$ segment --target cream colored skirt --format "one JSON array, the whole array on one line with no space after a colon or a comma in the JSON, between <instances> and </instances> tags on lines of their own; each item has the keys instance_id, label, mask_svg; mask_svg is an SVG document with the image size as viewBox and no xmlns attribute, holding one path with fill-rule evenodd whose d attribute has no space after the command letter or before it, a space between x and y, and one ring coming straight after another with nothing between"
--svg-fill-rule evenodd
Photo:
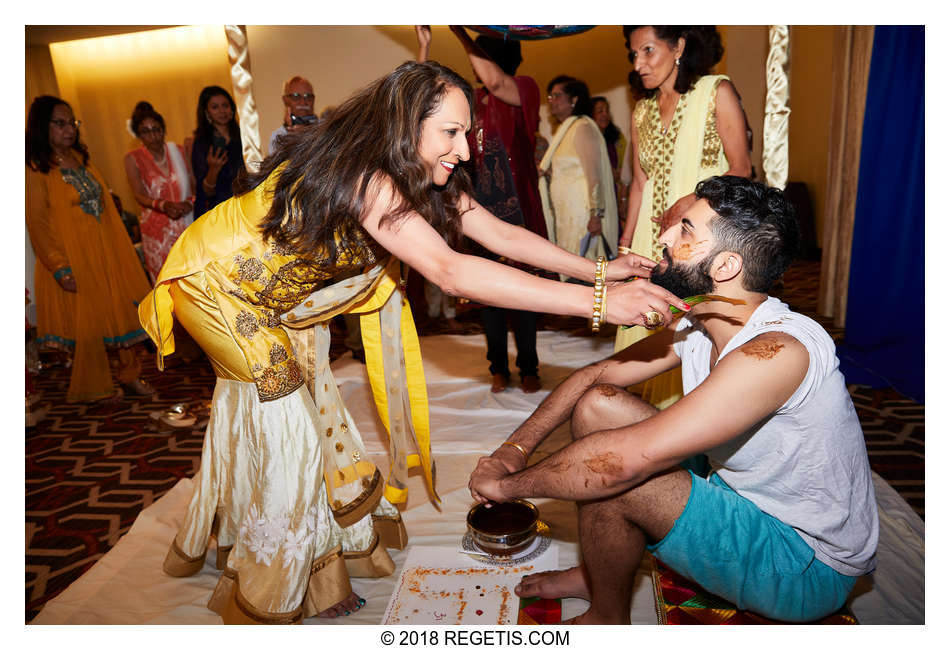
<instances>
[{"instance_id":1,"label":"cream colored skirt","mask_svg":"<svg viewBox=\"0 0 950 650\"><path fill-rule=\"evenodd\" d=\"M326 478L327 470L320 432L334 430L333 442L366 459L363 442L330 377L333 390L320 391L321 405L317 405L306 384L282 398L261 403L256 385L245 376L247 365L228 330L201 273L177 281L171 292L179 321L209 356L217 376L196 486L182 525L164 561L164 571L173 576L186 576L200 571L211 536L217 539L217 567L224 571L208 605L228 623L297 623L336 604L352 593L349 577L377 577L391 574L395 567L385 548L403 548L406 543L405 529L396 507L382 497L383 485L378 469L350 486L357 493L335 512L327 498Z\"/></svg>"},{"instance_id":2,"label":"cream colored skirt","mask_svg":"<svg viewBox=\"0 0 950 650\"><path fill-rule=\"evenodd\" d=\"M173 576L191 575L201 569L210 537L217 537L217 566L224 571L208 606L220 614L226 623L297 623L336 604L352 593L348 577L388 576L395 568L384 547L404 548L406 533L397 509L382 497L373 510L348 527L338 526L327 501L322 470L322 454L315 427L316 409L306 386L279 400L260 403L255 384L218 378L195 489L182 526L165 558L164 571Z\"/></svg>"}]
</instances>

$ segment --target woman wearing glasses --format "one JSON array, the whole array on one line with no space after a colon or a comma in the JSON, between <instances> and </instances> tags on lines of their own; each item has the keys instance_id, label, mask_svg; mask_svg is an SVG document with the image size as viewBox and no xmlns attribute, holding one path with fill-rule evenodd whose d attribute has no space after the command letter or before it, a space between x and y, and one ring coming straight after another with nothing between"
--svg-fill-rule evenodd
<instances>
[{"instance_id":1,"label":"woman wearing glasses","mask_svg":"<svg viewBox=\"0 0 950 650\"><path fill-rule=\"evenodd\" d=\"M540 165L542 177L539 182L548 236L557 245L573 253L592 259L602 256L616 257L619 226L612 168L604 140L597 125L591 117L593 107L587 85L582 81L562 75L554 78L548 85L548 99L550 112L560 124Z\"/></svg>"},{"instance_id":2,"label":"woman wearing glasses","mask_svg":"<svg viewBox=\"0 0 950 650\"><path fill-rule=\"evenodd\" d=\"M236 118L236 104L227 91L219 86L208 86L203 89L199 96L197 111L197 125L192 138L186 140L185 147L189 154L196 184L194 215L198 217L233 195L232 185L240 170L244 168L242 145L239 127Z\"/></svg>"},{"instance_id":3,"label":"woman wearing glasses","mask_svg":"<svg viewBox=\"0 0 950 650\"><path fill-rule=\"evenodd\" d=\"M193 196L191 176L182 147L174 143L165 143L165 123L163 117L147 102L142 101L137 104L130 120L131 130L142 142L142 146L127 153L125 157L125 170L136 200L142 208L140 219L142 245L147 269L153 281L157 276L173 243L193 220Z\"/></svg>"},{"instance_id":4,"label":"woman wearing glasses","mask_svg":"<svg viewBox=\"0 0 950 650\"><path fill-rule=\"evenodd\" d=\"M140 364L131 346L148 338L139 324L135 306L151 288L101 174L90 163L88 150L79 138L79 125L69 104L51 95L35 98L28 115L26 135L26 224L37 259L35 270L38 338L41 344L74 353L67 402L93 401L116 396L105 347L119 348L117 379L128 393L150 395L154 390L139 378Z\"/></svg>"}]
</instances>

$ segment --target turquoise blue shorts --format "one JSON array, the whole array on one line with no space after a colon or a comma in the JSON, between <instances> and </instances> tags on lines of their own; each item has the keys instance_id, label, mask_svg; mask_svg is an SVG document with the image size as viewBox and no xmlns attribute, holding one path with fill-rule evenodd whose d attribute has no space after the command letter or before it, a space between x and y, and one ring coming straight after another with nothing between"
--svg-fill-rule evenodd
<instances>
[{"instance_id":1,"label":"turquoise blue shorts","mask_svg":"<svg viewBox=\"0 0 950 650\"><path fill-rule=\"evenodd\" d=\"M714 473L708 481L690 472L692 479L691 493L683 511L668 534L656 544L648 546L648 550L678 573L739 607L780 621L795 622L813 621L839 610L856 582L856 577L843 575L815 558L814 552L790 526L763 512L751 501L739 495Z\"/></svg>"}]
</instances>

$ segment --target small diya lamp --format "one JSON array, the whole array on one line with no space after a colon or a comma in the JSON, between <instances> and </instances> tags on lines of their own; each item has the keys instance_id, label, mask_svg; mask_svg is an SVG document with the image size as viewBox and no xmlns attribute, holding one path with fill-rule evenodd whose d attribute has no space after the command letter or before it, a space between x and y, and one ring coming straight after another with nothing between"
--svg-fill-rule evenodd
<instances>
[{"instance_id":1,"label":"small diya lamp","mask_svg":"<svg viewBox=\"0 0 950 650\"><path fill-rule=\"evenodd\" d=\"M511 501L491 504L477 504L470 509L467 518L467 523L473 543L481 550L493 556L508 557L528 548L538 535L539 511L533 503L519 498Z\"/></svg>"}]
</instances>

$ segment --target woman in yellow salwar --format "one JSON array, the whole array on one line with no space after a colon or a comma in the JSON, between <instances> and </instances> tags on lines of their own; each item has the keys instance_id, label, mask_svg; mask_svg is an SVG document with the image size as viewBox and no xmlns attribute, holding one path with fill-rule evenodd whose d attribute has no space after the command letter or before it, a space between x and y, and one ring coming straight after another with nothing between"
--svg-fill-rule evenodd
<instances>
[{"instance_id":1,"label":"woman in yellow salwar","mask_svg":"<svg viewBox=\"0 0 950 650\"><path fill-rule=\"evenodd\" d=\"M348 576L384 576L395 569L385 547L402 548L407 537L394 503L405 501L408 469L420 466L433 499L437 500L429 442L427 403L418 341L400 284L403 261L451 295L463 295L481 303L571 315L589 315L593 298L592 288L545 280L482 258L459 254L450 247L463 234L505 257L588 280L595 274L595 263L564 251L524 229L498 220L470 199L468 176L455 166L470 157L465 134L471 125L472 91L465 79L435 63L406 63L350 98L323 123L287 138L278 152L263 161L258 172L240 177L236 194L191 225L173 246L154 290L140 307L140 318L164 355L173 351L173 314L209 355L218 378L194 496L163 567L171 575L189 575L201 569L210 536L216 536L221 578L209 604L228 623L294 623L312 615L337 616L364 604L352 591ZM329 319L343 312L360 313L367 368L380 416L390 436L390 471L385 479L370 461L328 369ZM646 281L611 288L609 323L645 323L645 311L658 311L670 322L669 305L684 306L680 300ZM631 254L607 267L607 279L615 281L650 270L654 263ZM323 282L353 268L364 272L325 288Z\"/></svg>"},{"instance_id":2,"label":"woman in yellow salwar","mask_svg":"<svg viewBox=\"0 0 950 650\"><path fill-rule=\"evenodd\" d=\"M67 102L49 95L35 98L28 114L26 134L26 224L36 256L35 282L39 344L72 352L72 367L67 395L68 402L92 402L120 395L113 383L106 348L118 349L117 379L127 394L148 395L155 390L140 378L141 365L133 347L148 338L136 318L136 306L151 287L101 174L89 162L89 152L79 138L79 124Z\"/></svg>"},{"instance_id":3,"label":"woman in yellow salwar","mask_svg":"<svg viewBox=\"0 0 950 650\"><path fill-rule=\"evenodd\" d=\"M633 175L628 194L626 223L620 238L620 253L632 252L659 261L663 252L658 238L695 201L694 188L698 182L714 175L735 175L748 177L751 171L745 119L736 90L727 76L708 74L722 56L723 50L718 32L713 26L624 26L623 32L634 68L629 78L635 96L642 97L635 105L631 120L631 164ZM659 408L665 408L682 396L682 379L678 368L637 386L644 399ZM618 329L614 351L625 348L651 333L643 328Z\"/></svg>"}]
</instances>

